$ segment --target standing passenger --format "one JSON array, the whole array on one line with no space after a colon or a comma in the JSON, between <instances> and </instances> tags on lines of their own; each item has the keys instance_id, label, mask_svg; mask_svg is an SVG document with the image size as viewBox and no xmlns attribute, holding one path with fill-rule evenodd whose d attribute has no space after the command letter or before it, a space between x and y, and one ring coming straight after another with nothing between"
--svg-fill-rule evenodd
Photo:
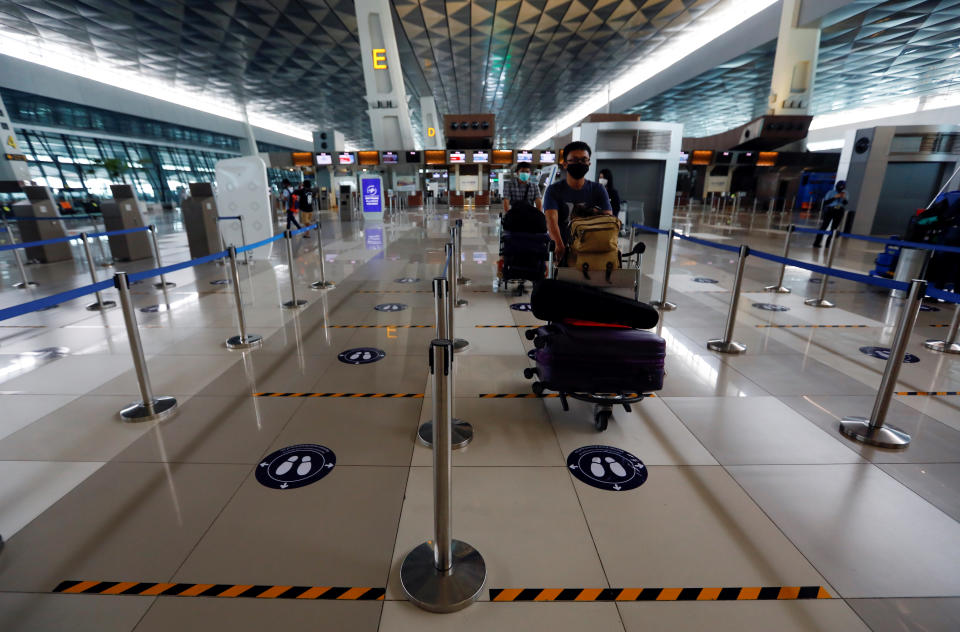
<instances>
[{"instance_id":1,"label":"standing passenger","mask_svg":"<svg viewBox=\"0 0 960 632\"><path fill-rule=\"evenodd\" d=\"M504 212L508 212L513 205L521 201L542 210L542 204L538 184L532 180L532 169L530 165L525 163L520 163L516 166L514 179L508 180L504 183L503 204Z\"/></svg>"},{"instance_id":2,"label":"standing passenger","mask_svg":"<svg viewBox=\"0 0 960 632\"><path fill-rule=\"evenodd\" d=\"M621 208L621 200L618 192L614 187L614 182L612 172L607 168L600 170L599 174L598 183L604 187L608 195L611 205L612 211L614 216L618 216Z\"/></svg>"},{"instance_id":3,"label":"standing passenger","mask_svg":"<svg viewBox=\"0 0 960 632\"><path fill-rule=\"evenodd\" d=\"M281 196L286 214L286 229L290 230L291 223L295 225L297 229L301 228L295 217L294 213L296 209L296 196L293 188L289 180L285 178L282 181Z\"/></svg>"},{"instance_id":4,"label":"standing passenger","mask_svg":"<svg viewBox=\"0 0 960 632\"><path fill-rule=\"evenodd\" d=\"M840 226L843 214L843 208L847 205L846 192L846 182L842 180L837 182L834 188L827 196L823 219L819 230L823 231L837 229L843 230L845 228ZM815 248L820 248L823 235L818 233L812 245ZM831 236L827 236L826 244L829 248Z\"/></svg>"}]
</instances>

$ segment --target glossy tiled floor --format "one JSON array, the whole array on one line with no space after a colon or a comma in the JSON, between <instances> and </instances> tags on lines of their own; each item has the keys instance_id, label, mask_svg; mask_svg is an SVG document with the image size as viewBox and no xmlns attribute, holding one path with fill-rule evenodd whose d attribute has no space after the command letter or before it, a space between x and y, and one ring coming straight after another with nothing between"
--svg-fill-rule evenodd
<instances>
[{"instance_id":1,"label":"glossy tiled floor","mask_svg":"<svg viewBox=\"0 0 960 632\"><path fill-rule=\"evenodd\" d=\"M721 334L735 262L728 253L675 243L669 296L680 308L663 315L660 331L668 343L667 378L659 396L616 413L605 434L593 430L591 406L577 401L564 413L557 399L480 399L480 393L529 393L524 327L539 321L509 305L529 300L492 292L497 240L489 214L465 213L466 306L456 311L456 334L472 343L455 361L455 414L475 425L475 441L454 456L454 533L484 554L488 588L586 588L823 586L831 600L498 603L488 597L452 616L425 613L403 600L399 564L412 548L432 536L432 452L415 441L416 427L432 415L426 350L434 324L430 280L441 272L447 217L408 213L378 232L329 215L324 237L331 292L310 291L319 264L314 239L295 241L297 292L310 303L299 312L279 308L291 291L283 249L240 271L249 330L265 337L262 349L232 353L221 344L234 330L233 296L223 268L212 264L176 272L166 299L146 282L133 288L137 307L169 303L172 310L137 314L154 389L181 401L177 416L160 423L124 424L116 412L138 395L120 312L86 312L84 299L0 323L0 531L8 542L0 557L0 629L7 631L302 630L746 631L956 631L960 620L960 396L897 396L888 419L914 436L909 450L894 452L853 444L836 432L839 417L869 414L884 364L857 349L890 345L902 302L844 280L827 284L834 310L807 308L801 300L820 290L804 270L787 269L788 296L762 293L777 271L762 260L748 260L735 338L750 347L743 357L708 352L705 341ZM369 587L386 589L384 601L364 601L56 594L53 588L66 580L224 585ZM903 366L897 391L960 390L960 359L924 350L922 342L943 333L952 308L936 304L922 313L908 349L921 361ZM572 477L565 460L573 450L596 443L628 450L648 465L649 480L637 489L618 493L591 488ZM325 445L336 453L336 466L323 480L297 489L269 490L254 477L262 458L277 449L306 442ZM697 223L685 227L698 236L778 252L782 234L759 229L750 233ZM38 297L89 282L79 264L31 266ZM658 294L663 238L646 237L641 297ZM155 218L163 227L161 246L167 263L187 258L182 224L171 215ZM258 393L412 393L418 397L388 399L253 397ZM838 267L868 271L875 251L852 242L838 249ZM356 346L384 349L385 359L357 367L337 361L337 353ZM21 303L29 293L11 288L15 268L0 263L0 307ZM792 256L818 262L826 256L800 236ZM388 301L407 305L403 311L382 312L373 308ZM753 303L779 303L788 311L761 311ZM152 267L147 261L116 265L128 271ZM61 354L34 353L48 347L66 347Z\"/></svg>"}]
</instances>

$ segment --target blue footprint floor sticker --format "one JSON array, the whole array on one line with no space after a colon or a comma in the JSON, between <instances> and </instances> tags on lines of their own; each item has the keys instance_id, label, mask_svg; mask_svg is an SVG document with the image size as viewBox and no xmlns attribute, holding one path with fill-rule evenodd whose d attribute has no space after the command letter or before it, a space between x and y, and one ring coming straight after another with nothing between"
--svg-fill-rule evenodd
<instances>
[{"instance_id":1,"label":"blue footprint floor sticker","mask_svg":"<svg viewBox=\"0 0 960 632\"><path fill-rule=\"evenodd\" d=\"M789 311L790 308L785 306L775 304L765 303L753 303L753 307L764 310L769 311L782 312Z\"/></svg>"},{"instance_id":2,"label":"blue footprint floor sticker","mask_svg":"<svg viewBox=\"0 0 960 632\"><path fill-rule=\"evenodd\" d=\"M646 481L648 474L647 469L640 459L630 453L615 447L595 445L578 448L569 454L567 461L568 468L577 479L595 488L613 491L625 491L637 488Z\"/></svg>"},{"instance_id":3,"label":"blue footprint floor sticker","mask_svg":"<svg viewBox=\"0 0 960 632\"><path fill-rule=\"evenodd\" d=\"M343 363L358 365L376 362L385 357L385 353L382 349L362 347L363 348L355 348L346 350L338 354L338 359Z\"/></svg>"},{"instance_id":4,"label":"blue footprint floor sticker","mask_svg":"<svg viewBox=\"0 0 960 632\"><path fill-rule=\"evenodd\" d=\"M376 305L374 309L378 311L385 312L398 312L407 309L407 305L398 303L386 303L382 304Z\"/></svg>"},{"instance_id":5,"label":"blue footprint floor sticker","mask_svg":"<svg viewBox=\"0 0 960 632\"><path fill-rule=\"evenodd\" d=\"M530 303L515 303L511 304L510 308L515 311L528 312L532 312L532 307Z\"/></svg>"},{"instance_id":6,"label":"blue footprint floor sticker","mask_svg":"<svg viewBox=\"0 0 960 632\"><path fill-rule=\"evenodd\" d=\"M885 360L889 359L891 351L890 348L871 346L864 346L859 348L860 352L878 359ZM903 362L906 363L917 363L921 360L917 356L906 352Z\"/></svg>"},{"instance_id":7,"label":"blue footprint floor sticker","mask_svg":"<svg viewBox=\"0 0 960 632\"><path fill-rule=\"evenodd\" d=\"M293 489L311 484L323 478L335 467L336 457L333 451L324 446L313 444L299 444L280 449L265 457L259 464L256 471L256 478L262 485L275 489Z\"/></svg>"},{"instance_id":8,"label":"blue footprint floor sticker","mask_svg":"<svg viewBox=\"0 0 960 632\"><path fill-rule=\"evenodd\" d=\"M694 282L706 284L716 284L719 282L714 279L706 277L696 277L692 279Z\"/></svg>"}]
</instances>

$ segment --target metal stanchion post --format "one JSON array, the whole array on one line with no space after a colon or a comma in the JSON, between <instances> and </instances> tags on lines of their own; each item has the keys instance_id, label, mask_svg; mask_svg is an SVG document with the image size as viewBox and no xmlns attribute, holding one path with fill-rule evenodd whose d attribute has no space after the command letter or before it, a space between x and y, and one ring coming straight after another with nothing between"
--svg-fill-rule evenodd
<instances>
[{"instance_id":1,"label":"metal stanchion post","mask_svg":"<svg viewBox=\"0 0 960 632\"><path fill-rule=\"evenodd\" d=\"M37 283L29 281L18 248L16 248L11 251L13 251L17 267L22 280L20 283L14 284L14 287L21 289L27 289L31 286L36 286ZM10 237L13 238L11 233Z\"/></svg>"},{"instance_id":2,"label":"metal stanchion post","mask_svg":"<svg viewBox=\"0 0 960 632\"><path fill-rule=\"evenodd\" d=\"M449 390L453 381L453 350L449 340L433 340L431 344L430 368L433 385L433 411L436 422L436 440L433 453L434 491L434 539L421 544L407 555L401 566L401 583L408 600L419 607L432 612L445 613L463 609L478 598L486 579L486 567L482 555L468 544L452 538L452 454L451 441L452 403Z\"/></svg>"},{"instance_id":3,"label":"metal stanchion post","mask_svg":"<svg viewBox=\"0 0 960 632\"><path fill-rule=\"evenodd\" d=\"M222 218L217 218L216 222L220 251L226 250L226 246L222 235L221 224ZM216 265L225 265L225 261L221 258L216 260Z\"/></svg>"},{"instance_id":4,"label":"metal stanchion post","mask_svg":"<svg viewBox=\"0 0 960 632\"><path fill-rule=\"evenodd\" d=\"M825 299L829 276L828 274L823 274L821 281L821 286L817 299L808 299L804 301L805 305L824 308L833 308L835 304ZM830 240L830 245L827 258L826 266L828 269L832 267L838 239L837 238L838 230L834 229L831 233Z\"/></svg>"},{"instance_id":5,"label":"metal stanchion post","mask_svg":"<svg viewBox=\"0 0 960 632\"><path fill-rule=\"evenodd\" d=\"M322 232L320 223L318 220L316 231L317 235L318 251L320 266L320 280L311 283L311 288L316 289L331 289L335 287L335 283L326 281L325 276L325 258L322 241Z\"/></svg>"},{"instance_id":6,"label":"metal stanchion post","mask_svg":"<svg viewBox=\"0 0 960 632\"><path fill-rule=\"evenodd\" d=\"M233 336L229 338L225 341L225 346L230 349L248 349L259 346L262 342L262 336L255 334L247 334L240 284L240 279L237 264L235 247L231 245L228 249L232 282L234 289L235 304L237 309L239 335Z\"/></svg>"},{"instance_id":7,"label":"metal stanchion post","mask_svg":"<svg viewBox=\"0 0 960 632\"><path fill-rule=\"evenodd\" d=\"M774 211L774 206L775 204L774 199L771 198L768 205L767 218L768 218L767 223L767 231L771 230L772 224L772 218Z\"/></svg>"},{"instance_id":8,"label":"metal stanchion post","mask_svg":"<svg viewBox=\"0 0 960 632\"><path fill-rule=\"evenodd\" d=\"M817 220L817 225L819 225L822 220L824 206L826 199L827 198L822 198L820 202L818 215Z\"/></svg>"},{"instance_id":9,"label":"metal stanchion post","mask_svg":"<svg viewBox=\"0 0 960 632\"><path fill-rule=\"evenodd\" d=\"M96 270L90 249L86 233L80 233L79 237L83 245L91 279L94 284L99 282L96 274ZM95 292L97 302L87 306L86 309L93 311L101 311L112 308L116 306L116 302L108 300L104 300L100 291Z\"/></svg>"},{"instance_id":10,"label":"metal stanchion post","mask_svg":"<svg viewBox=\"0 0 960 632\"><path fill-rule=\"evenodd\" d=\"M839 226L835 228L837 228L839 232L846 232L847 230L846 226L847 226L848 217L850 213L850 209L845 209Z\"/></svg>"},{"instance_id":11,"label":"metal stanchion post","mask_svg":"<svg viewBox=\"0 0 960 632\"><path fill-rule=\"evenodd\" d=\"M146 362L143 351L135 314L135 309L130 295L127 275L124 271L114 275L114 284L118 290L131 351L142 401L133 403L119 412L122 419L129 421L143 421L164 419L172 415L176 411L177 403L176 398L165 396L155 397L152 391Z\"/></svg>"},{"instance_id":12,"label":"metal stanchion post","mask_svg":"<svg viewBox=\"0 0 960 632\"><path fill-rule=\"evenodd\" d=\"M781 263L777 281L775 285L767 286L763 290L767 292L784 293L791 293L790 289L783 286L786 265L785 263ZM794 231L794 225L790 224L787 228L782 257L786 259L788 257L790 249L792 235Z\"/></svg>"},{"instance_id":13,"label":"metal stanchion post","mask_svg":"<svg viewBox=\"0 0 960 632\"><path fill-rule=\"evenodd\" d=\"M555 260L554 245L552 241L549 244L548 254L547 269L546 277L549 279L555 279Z\"/></svg>"},{"instance_id":14,"label":"metal stanchion post","mask_svg":"<svg viewBox=\"0 0 960 632\"><path fill-rule=\"evenodd\" d=\"M707 348L714 351L731 354L743 354L747 349L746 345L733 341L733 337L736 320L736 316L740 295L744 270L749 251L749 247L741 244L738 260L736 274L732 291L730 305L726 320L723 339L715 339L707 342Z\"/></svg>"},{"instance_id":15,"label":"metal stanchion post","mask_svg":"<svg viewBox=\"0 0 960 632\"><path fill-rule=\"evenodd\" d=\"M666 257L663 270L661 289L661 295L660 300L651 302L650 305L664 311L672 311L678 307L667 299L667 294L669 278L669 274L672 256L674 234L674 230L670 230L666 236L667 238Z\"/></svg>"},{"instance_id":16,"label":"metal stanchion post","mask_svg":"<svg viewBox=\"0 0 960 632\"><path fill-rule=\"evenodd\" d=\"M957 342L958 328L960 328L960 304L956 304L953 317L944 340L930 340L925 342L925 347L932 350L947 353L956 354L960 353L960 343Z\"/></svg>"},{"instance_id":17,"label":"metal stanchion post","mask_svg":"<svg viewBox=\"0 0 960 632\"><path fill-rule=\"evenodd\" d=\"M458 281L461 277L461 252L458 243L458 230L457 226L452 226L450 230L452 249L452 257L448 272L451 276L449 277L453 286L450 293L453 299L453 303L455 307L461 307L467 305L469 301L460 298L459 284Z\"/></svg>"},{"instance_id":18,"label":"metal stanchion post","mask_svg":"<svg viewBox=\"0 0 960 632\"><path fill-rule=\"evenodd\" d=\"M292 232L289 230L285 230L284 233L288 258L288 265L291 287L291 300L283 303L283 308L294 309L299 308L306 304L307 300L298 300L296 294L296 287L294 267L294 262L292 246Z\"/></svg>"},{"instance_id":19,"label":"metal stanchion post","mask_svg":"<svg viewBox=\"0 0 960 632\"><path fill-rule=\"evenodd\" d=\"M435 322L436 338L440 340L450 340L452 333L449 327L448 319L447 295L449 289L446 277L435 277L433 281L433 287L435 303ZM473 435L473 429L470 423L454 418L451 433L451 444L453 449L458 449L464 447L472 441ZM429 447L433 446L433 420L422 423L418 430L418 438L421 443ZM452 402L455 401L452 384L449 396Z\"/></svg>"},{"instance_id":20,"label":"metal stanchion post","mask_svg":"<svg viewBox=\"0 0 960 632\"><path fill-rule=\"evenodd\" d=\"M634 247L636 234L635 233L636 230L634 226L631 225L629 229L629 237L628 248L627 252L632 253Z\"/></svg>"},{"instance_id":21,"label":"metal stanchion post","mask_svg":"<svg viewBox=\"0 0 960 632\"><path fill-rule=\"evenodd\" d=\"M152 224L148 226L153 246L155 263L158 268L162 268L163 266L157 238L157 229L156 225ZM172 282L167 282L163 273L159 274L160 281L154 284L154 287L159 289L169 287L174 287L176 284Z\"/></svg>"},{"instance_id":22,"label":"metal stanchion post","mask_svg":"<svg viewBox=\"0 0 960 632\"><path fill-rule=\"evenodd\" d=\"M247 245L247 241L245 237L245 234L243 218L242 216L238 216L239 225L240 229L242 246L245 248ZM248 250L244 250L244 265L249 265L251 261L250 260L250 255Z\"/></svg>"},{"instance_id":23,"label":"metal stanchion post","mask_svg":"<svg viewBox=\"0 0 960 632\"><path fill-rule=\"evenodd\" d=\"M900 321L871 414L869 418L854 416L844 417L840 423L839 430L844 436L874 446L886 448L906 448L911 440L910 435L894 427L884 425L901 366L904 360L907 345L917 319L927 285L927 281L914 279L911 284L909 295L904 306Z\"/></svg>"},{"instance_id":24,"label":"metal stanchion post","mask_svg":"<svg viewBox=\"0 0 960 632\"><path fill-rule=\"evenodd\" d=\"M462 272L462 263L460 255L462 255L462 220L458 219L455 223L456 231L457 277L457 283L460 285L471 285L471 280L463 277ZM458 301L459 299L459 292L458 294Z\"/></svg>"},{"instance_id":25,"label":"metal stanchion post","mask_svg":"<svg viewBox=\"0 0 960 632\"><path fill-rule=\"evenodd\" d=\"M455 331L454 327L457 290L458 289L454 280L456 278L452 258L451 263L447 270L447 299L446 303L447 309L447 314L446 318L449 335L454 344L454 351L461 351L469 345L467 340L455 337ZM445 254L452 257L453 247L453 243L449 243L445 245Z\"/></svg>"}]
</instances>

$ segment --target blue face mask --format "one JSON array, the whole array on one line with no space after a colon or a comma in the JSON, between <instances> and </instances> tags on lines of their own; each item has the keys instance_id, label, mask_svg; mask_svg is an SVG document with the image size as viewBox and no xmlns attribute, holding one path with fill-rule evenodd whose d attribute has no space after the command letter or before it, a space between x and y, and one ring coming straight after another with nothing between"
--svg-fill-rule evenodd
<instances>
[{"instance_id":1,"label":"blue face mask","mask_svg":"<svg viewBox=\"0 0 960 632\"><path fill-rule=\"evenodd\" d=\"M530 173L525 172L521 172L517 174L520 181L525 182L527 182L530 178Z\"/></svg>"}]
</instances>

